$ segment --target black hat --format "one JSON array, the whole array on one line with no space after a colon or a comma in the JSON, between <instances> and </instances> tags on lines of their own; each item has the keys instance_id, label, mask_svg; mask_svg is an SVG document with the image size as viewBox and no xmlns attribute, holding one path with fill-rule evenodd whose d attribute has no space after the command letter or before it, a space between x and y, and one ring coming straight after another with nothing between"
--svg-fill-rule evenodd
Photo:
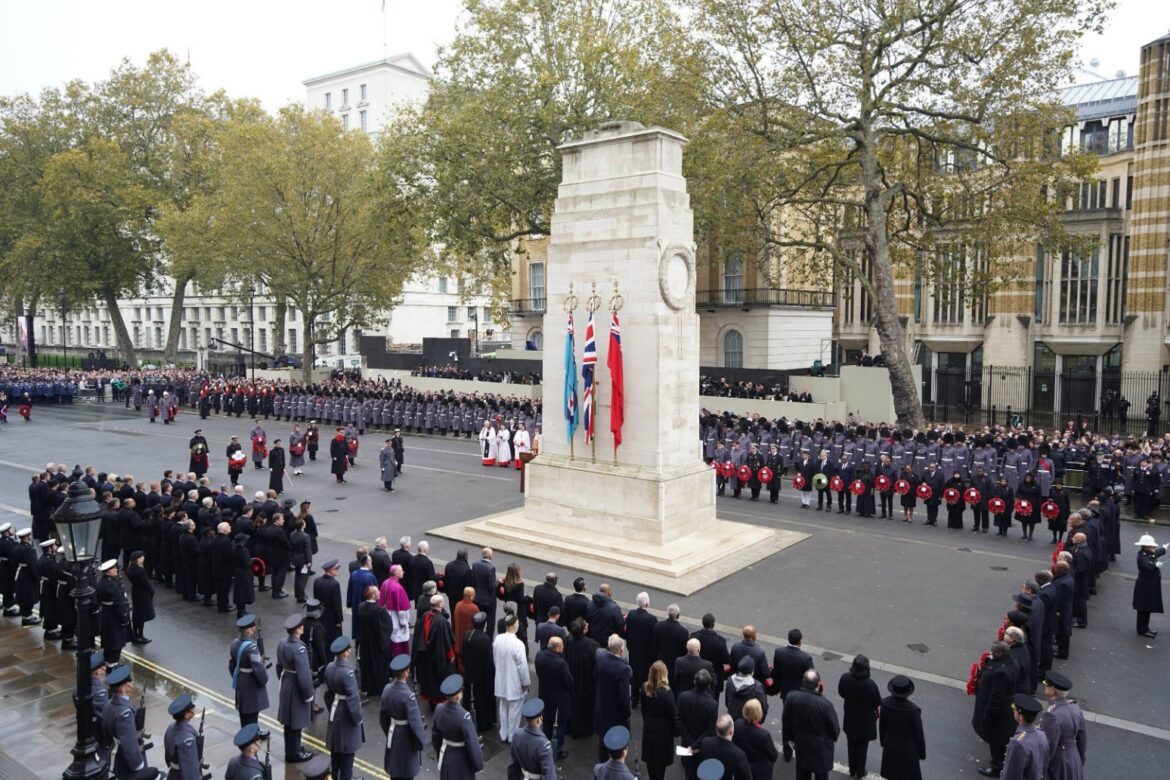
<instances>
[{"instance_id":1,"label":"black hat","mask_svg":"<svg viewBox=\"0 0 1170 780\"><path fill-rule=\"evenodd\" d=\"M243 533L238 533L233 537L233 541L237 544L243 544L247 542L249 538L247 534Z\"/></svg>"},{"instance_id":2,"label":"black hat","mask_svg":"<svg viewBox=\"0 0 1170 780\"><path fill-rule=\"evenodd\" d=\"M173 718L178 719L187 711L194 708L193 700L189 694L183 693L172 700L168 708L168 712Z\"/></svg>"},{"instance_id":3,"label":"black hat","mask_svg":"<svg viewBox=\"0 0 1170 780\"><path fill-rule=\"evenodd\" d=\"M396 673L404 671L410 667L411 659L410 655L407 653L400 653L391 660L389 667L391 672Z\"/></svg>"},{"instance_id":4,"label":"black hat","mask_svg":"<svg viewBox=\"0 0 1170 780\"><path fill-rule=\"evenodd\" d=\"M966 440L966 435L963 431L959 431L955 433L955 438L956 442L960 443L964 443Z\"/></svg>"},{"instance_id":5,"label":"black hat","mask_svg":"<svg viewBox=\"0 0 1170 780\"><path fill-rule=\"evenodd\" d=\"M1073 685L1071 681L1064 675L1052 670L1048 670L1044 675L1043 682L1059 691L1069 691Z\"/></svg>"},{"instance_id":6,"label":"black hat","mask_svg":"<svg viewBox=\"0 0 1170 780\"><path fill-rule=\"evenodd\" d=\"M896 697L905 698L913 694L915 687L914 682L909 678L903 675L896 675L887 683L887 690Z\"/></svg>"},{"instance_id":7,"label":"black hat","mask_svg":"<svg viewBox=\"0 0 1170 780\"><path fill-rule=\"evenodd\" d=\"M1013 697L1013 705L1018 711L1035 715L1040 713L1043 708L1040 702L1030 695L1022 693L1016 693Z\"/></svg>"},{"instance_id":8,"label":"black hat","mask_svg":"<svg viewBox=\"0 0 1170 780\"><path fill-rule=\"evenodd\" d=\"M1028 595L1021 593L1013 593L1013 599L1021 611L1031 611L1033 603L1033 599Z\"/></svg>"}]
</instances>

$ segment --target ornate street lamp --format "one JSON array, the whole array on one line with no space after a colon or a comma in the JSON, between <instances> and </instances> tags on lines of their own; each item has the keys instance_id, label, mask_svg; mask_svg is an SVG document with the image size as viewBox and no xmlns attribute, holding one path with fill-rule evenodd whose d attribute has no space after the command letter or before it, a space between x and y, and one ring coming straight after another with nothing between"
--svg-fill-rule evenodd
<instances>
[{"instance_id":1,"label":"ornate street lamp","mask_svg":"<svg viewBox=\"0 0 1170 780\"><path fill-rule=\"evenodd\" d=\"M95 652L92 607L96 589L92 586L93 565L98 552L102 510L85 483L78 480L70 486L67 499L51 517L59 532L64 555L76 582L70 593L75 605L78 643L76 666L76 720L77 740L72 750L73 761L63 774L64 780L98 780L107 776L108 767L105 759L98 754L93 718L93 702L91 690L91 656Z\"/></svg>"}]
</instances>

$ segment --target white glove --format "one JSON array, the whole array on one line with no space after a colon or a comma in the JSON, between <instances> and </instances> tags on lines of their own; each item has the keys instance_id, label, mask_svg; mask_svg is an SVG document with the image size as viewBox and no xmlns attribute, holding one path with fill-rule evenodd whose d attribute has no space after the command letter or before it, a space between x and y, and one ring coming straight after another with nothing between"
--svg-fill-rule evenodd
<instances>
[{"instance_id":1,"label":"white glove","mask_svg":"<svg viewBox=\"0 0 1170 780\"><path fill-rule=\"evenodd\" d=\"M1164 563L1165 562L1158 561L1156 564L1157 568L1161 569L1163 567Z\"/></svg>"}]
</instances>

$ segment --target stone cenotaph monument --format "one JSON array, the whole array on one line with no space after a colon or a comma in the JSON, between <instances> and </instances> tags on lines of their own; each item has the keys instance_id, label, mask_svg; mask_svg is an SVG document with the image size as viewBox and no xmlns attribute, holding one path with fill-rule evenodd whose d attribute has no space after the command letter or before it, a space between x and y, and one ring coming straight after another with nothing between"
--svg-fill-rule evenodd
<instances>
[{"instance_id":1,"label":"stone cenotaph monument","mask_svg":"<svg viewBox=\"0 0 1170 780\"><path fill-rule=\"evenodd\" d=\"M695 306L696 267L692 213L682 171L683 137L671 130L615 121L562 146L563 175L552 221L547 263L547 311L544 317L542 452L527 465L524 507L430 531L434 534L679 593L688 594L764 558L807 535L716 519L714 474L701 458L699 430L699 318ZM597 357L594 380L599 396L596 412L596 457L578 426L570 446L565 415L565 349L569 309L574 316L576 382L583 395L580 373L589 309L594 308ZM621 445L615 449L611 430L611 374L607 367L611 306L620 308L624 377L624 421Z\"/></svg>"}]
</instances>

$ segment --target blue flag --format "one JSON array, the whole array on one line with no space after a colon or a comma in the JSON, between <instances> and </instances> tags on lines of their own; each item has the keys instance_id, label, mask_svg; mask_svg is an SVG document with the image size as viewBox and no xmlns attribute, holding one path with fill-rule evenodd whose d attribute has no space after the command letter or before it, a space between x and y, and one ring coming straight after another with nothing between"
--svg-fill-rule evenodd
<instances>
[{"instance_id":1,"label":"blue flag","mask_svg":"<svg viewBox=\"0 0 1170 780\"><path fill-rule=\"evenodd\" d=\"M565 362L564 412L566 424L567 441L571 441L575 433L578 423L577 377L575 358L574 328L572 315L570 311L568 318L565 352Z\"/></svg>"}]
</instances>

